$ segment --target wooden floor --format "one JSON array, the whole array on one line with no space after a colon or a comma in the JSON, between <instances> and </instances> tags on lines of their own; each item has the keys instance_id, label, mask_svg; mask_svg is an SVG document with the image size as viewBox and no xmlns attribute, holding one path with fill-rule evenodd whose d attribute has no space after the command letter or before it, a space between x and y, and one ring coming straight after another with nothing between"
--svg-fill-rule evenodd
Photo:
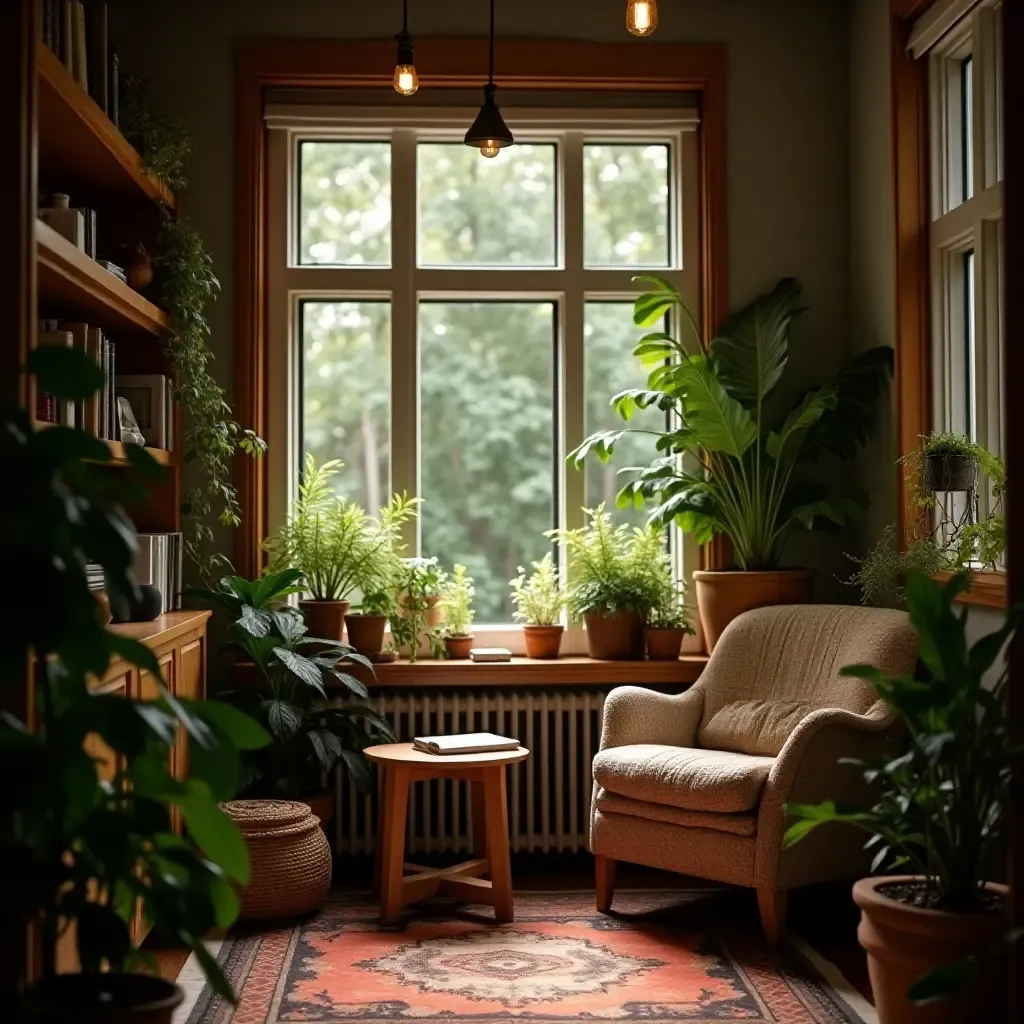
<instances>
[{"instance_id":1,"label":"wooden floor","mask_svg":"<svg viewBox=\"0 0 1024 1024\"><path fill-rule=\"evenodd\" d=\"M835 965L849 982L866 998L871 999L865 957L856 939L858 912L850 896L850 884L811 887L791 893L789 908L789 928L811 945L818 954ZM587 855L532 855L513 857L512 869L515 888L519 890L584 890L593 888L592 859ZM711 883L633 865L620 864L615 885L622 889L639 888L664 889L701 887ZM188 950L178 947L161 948L155 941L147 941L145 948L158 965L161 976L169 980L175 979L188 958ZM346 863L337 883L345 889L364 889L370 885L371 869L369 861ZM756 919L755 896L750 891L751 916Z\"/></svg>"}]
</instances>

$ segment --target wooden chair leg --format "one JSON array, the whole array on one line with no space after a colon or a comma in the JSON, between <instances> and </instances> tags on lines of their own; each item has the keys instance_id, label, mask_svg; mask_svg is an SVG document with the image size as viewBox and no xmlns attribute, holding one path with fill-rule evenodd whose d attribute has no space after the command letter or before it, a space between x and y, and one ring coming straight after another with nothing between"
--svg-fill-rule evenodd
<instances>
[{"instance_id":1,"label":"wooden chair leg","mask_svg":"<svg viewBox=\"0 0 1024 1024\"><path fill-rule=\"evenodd\" d=\"M785 930L788 892L784 890L774 890L762 888L757 888L757 895L758 905L763 930L770 948L777 948L781 945Z\"/></svg>"},{"instance_id":2,"label":"wooden chair leg","mask_svg":"<svg viewBox=\"0 0 1024 1024\"><path fill-rule=\"evenodd\" d=\"M513 902L507 808L506 769L504 765L485 769L483 786L485 810L487 853L495 918L500 924L513 921Z\"/></svg>"},{"instance_id":3,"label":"wooden chair leg","mask_svg":"<svg viewBox=\"0 0 1024 1024\"><path fill-rule=\"evenodd\" d=\"M599 913L610 913L614 892L617 861L601 855L595 855L596 905Z\"/></svg>"},{"instance_id":4,"label":"wooden chair leg","mask_svg":"<svg viewBox=\"0 0 1024 1024\"><path fill-rule=\"evenodd\" d=\"M381 923L394 923L398 918L402 906L404 867L404 848L410 781L410 773L405 765L395 764L388 768L385 792L386 809L381 856Z\"/></svg>"}]
</instances>

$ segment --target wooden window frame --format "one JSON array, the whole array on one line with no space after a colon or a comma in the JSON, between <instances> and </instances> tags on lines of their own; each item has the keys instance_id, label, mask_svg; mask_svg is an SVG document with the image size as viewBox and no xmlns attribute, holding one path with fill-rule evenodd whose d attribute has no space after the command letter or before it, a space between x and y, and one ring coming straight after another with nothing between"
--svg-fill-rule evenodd
<instances>
[{"instance_id":1,"label":"wooden window frame","mask_svg":"<svg viewBox=\"0 0 1024 1024\"><path fill-rule=\"evenodd\" d=\"M891 112L895 250L895 314L897 425L898 452L900 457L918 447L920 438L931 430L933 390L931 276L931 220L932 176L929 131L929 62L926 58L915 59L906 52L913 23L935 0L891 0ZM971 588L960 597L964 603L996 608L1007 607L1007 580L1005 572L973 572ZM904 537L915 515L909 487L901 464L897 469L899 503L898 516L899 535Z\"/></svg>"},{"instance_id":2,"label":"wooden window frame","mask_svg":"<svg viewBox=\"0 0 1024 1024\"><path fill-rule=\"evenodd\" d=\"M265 90L276 87L353 88L392 88L394 45L392 41L277 40L241 42L236 50L236 161L235 402L238 421L262 434L268 422L267 207L268 134L262 117ZM689 92L697 95L700 118L698 133L701 326L706 339L728 313L727 279L725 145L725 48L719 44L646 44L641 67L635 44L498 40L495 46L499 85L505 90L620 91ZM262 543L268 527L267 472L262 460L239 457L235 473L243 521L236 534L235 565L240 574L258 575L263 565ZM485 48L484 41L427 39L417 40L417 66L422 88L482 88ZM724 566L729 552L723 544L713 544L702 550L702 567Z\"/></svg>"}]
</instances>

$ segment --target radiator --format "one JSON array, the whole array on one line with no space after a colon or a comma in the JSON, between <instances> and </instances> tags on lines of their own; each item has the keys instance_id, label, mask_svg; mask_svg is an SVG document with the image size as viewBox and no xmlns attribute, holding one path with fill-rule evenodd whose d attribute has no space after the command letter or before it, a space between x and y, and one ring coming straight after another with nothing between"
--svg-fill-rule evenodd
<instances>
[{"instance_id":1,"label":"radiator","mask_svg":"<svg viewBox=\"0 0 1024 1024\"><path fill-rule=\"evenodd\" d=\"M593 755L598 751L605 691L548 692L504 691L461 693L451 691L381 696L372 701L403 742L419 735L488 731L517 738L531 753L525 761L509 768L508 786L510 841L512 852L573 852L587 848ZM412 853L455 853L471 851L472 822L467 784L448 779L413 784L408 812L406 851ZM380 796L379 791L366 795L358 791L343 771L336 775L335 853L342 855L373 853Z\"/></svg>"}]
</instances>

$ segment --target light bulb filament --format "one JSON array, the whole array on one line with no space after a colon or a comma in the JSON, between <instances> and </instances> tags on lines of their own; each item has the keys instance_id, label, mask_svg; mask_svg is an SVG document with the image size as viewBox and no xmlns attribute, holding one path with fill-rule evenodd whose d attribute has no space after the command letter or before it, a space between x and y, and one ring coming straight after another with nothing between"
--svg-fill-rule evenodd
<instances>
[{"instance_id":1,"label":"light bulb filament","mask_svg":"<svg viewBox=\"0 0 1024 1024\"><path fill-rule=\"evenodd\" d=\"M637 36L648 36L656 30L658 18L656 0L628 0L626 22L628 31Z\"/></svg>"}]
</instances>

